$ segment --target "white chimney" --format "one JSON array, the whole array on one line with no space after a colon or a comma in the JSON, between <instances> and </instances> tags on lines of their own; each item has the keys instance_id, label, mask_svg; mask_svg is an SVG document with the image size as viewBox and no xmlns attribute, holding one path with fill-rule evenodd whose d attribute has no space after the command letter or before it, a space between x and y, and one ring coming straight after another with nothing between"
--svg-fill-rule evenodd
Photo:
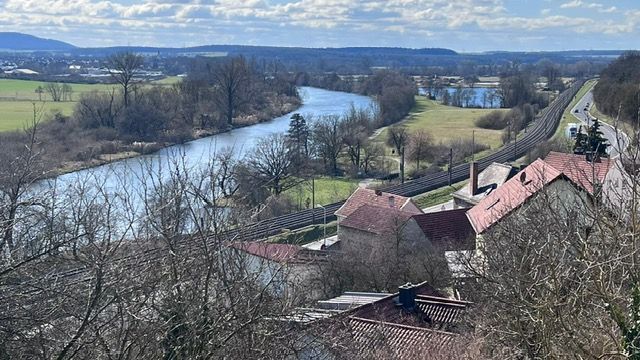
<instances>
[{"instance_id":1,"label":"white chimney","mask_svg":"<svg viewBox=\"0 0 640 360\"><path fill-rule=\"evenodd\" d=\"M395 208L395 197L393 196L389 196L389 206L393 208L394 206Z\"/></svg>"}]
</instances>

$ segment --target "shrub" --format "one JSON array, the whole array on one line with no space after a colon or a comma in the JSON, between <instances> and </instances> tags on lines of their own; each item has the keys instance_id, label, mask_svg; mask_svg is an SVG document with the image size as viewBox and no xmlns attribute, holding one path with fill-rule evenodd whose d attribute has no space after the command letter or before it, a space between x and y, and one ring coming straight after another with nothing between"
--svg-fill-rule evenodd
<instances>
[{"instance_id":1,"label":"shrub","mask_svg":"<svg viewBox=\"0 0 640 360\"><path fill-rule=\"evenodd\" d=\"M499 111L493 111L475 120L475 125L481 128L495 130L500 130L505 128L508 124L508 120L504 113Z\"/></svg>"}]
</instances>

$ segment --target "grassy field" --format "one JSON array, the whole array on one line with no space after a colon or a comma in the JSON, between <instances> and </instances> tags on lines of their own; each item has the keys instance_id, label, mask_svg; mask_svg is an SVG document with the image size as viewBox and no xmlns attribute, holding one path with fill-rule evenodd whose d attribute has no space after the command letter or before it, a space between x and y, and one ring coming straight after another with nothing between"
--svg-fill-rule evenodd
<instances>
[{"instance_id":1,"label":"grassy field","mask_svg":"<svg viewBox=\"0 0 640 360\"><path fill-rule=\"evenodd\" d=\"M32 124L33 116L34 101L6 101L0 100L0 132L5 131L18 130L27 128ZM37 109L41 109L43 114L47 114L54 111L59 111L64 114L70 114L75 106L75 102L57 102L59 103L47 102L43 103L37 102L35 105Z\"/></svg>"},{"instance_id":2,"label":"grassy field","mask_svg":"<svg viewBox=\"0 0 640 360\"><path fill-rule=\"evenodd\" d=\"M475 126L474 121L478 118L496 109L470 109L447 106L440 104L435 101L426 99L425 97L420 96L416 98L416 105L407 118L403 123L412 132L423 130L427 131L436 141L445 143L451 140L460 139L471 139L473 130L475 130L475 139L477 143L482 143L490 146L494 149L501 146L501 130L491 130L479 128ZM386 129L375 138L383 142L386 138Z\"/></svg>"},{"instance_id":3,"label":"grassy field","mask_svg":"<svg viewBox=\"0 0 640 360\"><path fill-rule=\"evenodd\" d=\"M464 181L462 182L456 183L451 186L446 186L417 196L413 198L414 202L421 208L425 208L441 204L446 202L452 199L452 194L456 191L462 188L468 181Z\"/></svg>"},{"instance_id":4,"label":"grassy field","mask_svg":"<svg viewBox=\"0 0 640 360\"><path fill-rule=\"evenodd\" d=\"M315 203L323 205L346 199L358 186L359 181L357 179L335 178L317 178L315 181ZM305 181L292 188L287 190L284 194L297 204L301 206L305 206L308 200L311 206L312 193L311 181Z\"/></svg>"},{"instance_id":5,"label":"grassy field","mask_svg":"<svg viewBox=\"0 0 640 360\"><path fill-rule=\"evenodd\" d=\"M552 139L562 139L565 135L565 130L569 123L575 123L579 121L571 114L571 110L582 97L596 84L596 80L589 80L582 87L577 94L575 98L565 110L563 114L559 125Z\"/></svg>"},{"instance_id":6,"label":"grassy field","mask_svg":"<svg viewBox=\"0 0 640 360\"><path fill-rule=\"evenodd\" d=\"M277 243L292 244L303 245L323 238L325 233L323 224L319 224L317 225L313 225L292 231L286 230L279 234L268 239L268 242ZM337 234L337 221L328 222L326 226L326 236L329 237Z\"/></svg>"},{"instance_id":7,"label":"grassy field","mask_svg":"<svg viewBox=\"0 0 640 360\"><path fill-rule=\"evenodd\" d=\"M40 95L35 91L40 86L45 87L46 82L24 80L0 79L0 131L7 131L21 129L32 122L33 116L33 104L35 103L37 108L42 110L45 115L52 111L59 111L65 115L70 115L77 101L83 93L94 91L103 92L111 91L117 85L109 84L69 84L72 88L72 101L56 102L52 102L50 97L46 92ZM164 86L173 84L179 81L180 77L169 77L150 84Z\"/></svg>"},{"instance_id":8,"label":"grassy field","mask_svg":"<svg viewBox=\"0 0 640 360\"><path fill-rule=\"evenodd\" d=\"M39 85L45 88L46 82L24 80L0 79L0 100L19 101L27 100L28 101L39 101L40 99L39 95L35 91ZM70 84L73 90L72 99L76 99L83 93L94 91L108 91L116 85L108 84ZM49 95L45 92L42 95L42 101L50 101L51 99Z\"/></svg>"}]
</instances>

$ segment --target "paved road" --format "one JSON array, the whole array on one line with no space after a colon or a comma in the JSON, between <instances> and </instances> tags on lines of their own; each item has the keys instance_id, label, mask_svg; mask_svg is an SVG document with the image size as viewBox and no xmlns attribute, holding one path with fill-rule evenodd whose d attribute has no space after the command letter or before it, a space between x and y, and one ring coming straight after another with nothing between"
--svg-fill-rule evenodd
<instances>
[{"instance_id":1,"label":"paved road","mask_svg":"<svg viewBox=\"0 0 640 360\"><path fill-rule=\"evenodd\" d=\"M610 157L617 157L620 153L626 149L629 143L629 138L625 133L619 130L616 133L616 129L611 125L601 121L601 130L611 145L608 150ZM571 113L583 124L590 127L594 118L589 111L593 105L593 92L589 90L571 110Z\"/></svg>"}]
</instances>

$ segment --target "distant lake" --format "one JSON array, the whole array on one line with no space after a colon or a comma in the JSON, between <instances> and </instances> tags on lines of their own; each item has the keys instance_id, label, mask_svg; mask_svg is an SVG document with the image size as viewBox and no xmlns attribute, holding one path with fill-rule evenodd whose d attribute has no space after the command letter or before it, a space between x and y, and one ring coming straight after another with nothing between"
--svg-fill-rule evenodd
<instances>
[{"instance_id":1,"label":"distant lake","mask_svg":"<svg viewBox=\"0 0 640 360\"><path fill-rule=\"evenodd\" d=\"M497 89L496 88L478 87L472 88L461 88L465 91L470 91L470 97L469 106L472 107L497 108L501 108L501 101L497 95L494 95L493 106L491 106L489 99L491 93L496 93ZM446 88L451 98L458 89L455 87L448 87ZM426 95L427 93L426 88L418 88L419 95ZM438 96L438 100L442 102L442 96ZM484 97L486 93L487 98ZM467 105L464 103L463 107Z\"/></svg>"}]
</instances>

